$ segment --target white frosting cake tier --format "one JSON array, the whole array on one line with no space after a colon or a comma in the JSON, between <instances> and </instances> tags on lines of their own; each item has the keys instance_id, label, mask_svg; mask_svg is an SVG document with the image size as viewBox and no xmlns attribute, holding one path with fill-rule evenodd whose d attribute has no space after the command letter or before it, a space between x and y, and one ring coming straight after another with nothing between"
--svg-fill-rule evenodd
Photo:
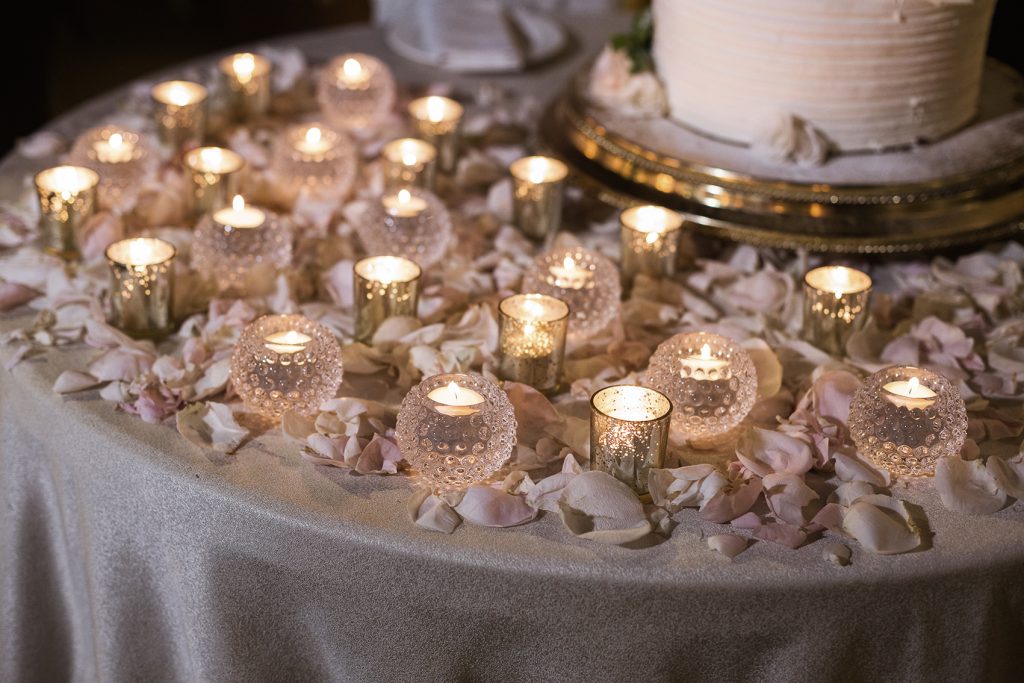
<instances>
[{"instance_id":1,"label":"white frosting cake tier","mask_svg":"<svg viewBox=\"0 0 1024 683\"><path fill-rule=\"evenodd\" d=\"M823 136L839 151L877 150L940 138L970 122L976 112L988 32L996 0L653 0L654 62L666 89L672 117L711 136L756 145L778 134L781 123L796 119Z\"/></svg>"}]
</instances>

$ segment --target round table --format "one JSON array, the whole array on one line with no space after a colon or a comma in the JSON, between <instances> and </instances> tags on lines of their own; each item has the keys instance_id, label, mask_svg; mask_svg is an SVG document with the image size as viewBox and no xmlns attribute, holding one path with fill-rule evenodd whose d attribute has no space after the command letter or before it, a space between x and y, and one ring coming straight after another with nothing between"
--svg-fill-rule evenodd
<instances>
[{"instance_id":1,"label":"round table","mask_svg":"<svg viewBox=\"0 0 1024 683\"><path fill-rule=\"evenodd\" d=\"M854 545L853 563L842 568L823 559L821 540L794 551L760 541L731 561L708 549L703 537L729 530L685 509L669 539L653 536L645 547L606 546L575 539L552 513L519 528L492 529L463 524L451 535L428 532L412 524L406 509L411 489L407 478L363 476L302 461L297 448L274 431L225 458L202 451L176 435L173 426L154 426L119 412L92 392L64 398L51 390L61 370L84 367L95 352L85 347L23 362L0 378L0 680L646 680L1011 679L1024 663L1024 506L1020 502L990 517L971 517L945 510L931 486L917 485L895 493L928 513L929 549L898 556L873 556ZM566 20L577 40L572 54L529 73L501 79L506 85L552 96L624 17ZM284 39L318 61L348 49L381 54L404 80L424 82L439 78L435 70L406 62L386 52L379 29L360 27ZM53 123L57 131L81 131L116 104L114 92ZM19 191L25 173L46 164L12 155L0 167L0 193ZM24 309L0 319L0 331L25 323Z\"/></svg>"}]
</instances>

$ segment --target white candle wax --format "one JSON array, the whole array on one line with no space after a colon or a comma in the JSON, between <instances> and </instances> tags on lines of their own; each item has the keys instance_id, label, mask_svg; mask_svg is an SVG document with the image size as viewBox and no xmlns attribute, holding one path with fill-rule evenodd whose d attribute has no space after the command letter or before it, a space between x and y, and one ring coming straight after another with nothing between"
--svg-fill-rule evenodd
<instances>
[{"instance_id":1,"label":"white candle wax","mask_svg":"<svg viewBox=\"0 0 1024 683\"><path fill-rule=\"evenodd\" d=\"M522 157L510 165L510 173L517 179L535 184L553 183L564 180L568 174L568 167L561 161L550 157L540 156Z\"/></svg>"},{"instance_id":2,"label":"white candle wax","mask_svg":"<svg viewBox=\"0 0 1024 683\"><path fill-rule=\"evenodd\" d=\"M400 138L392 141L385 145L381 154L389 161L407 166L412 167L431 162L436 156L436 149L432 144L415 138Z\"/></svg>"},{"instance_id":3,"label":"white candle wax","mask_svg":"<svg viewBox=\"0 0 1024 683\"><path fill-rule=\"evenodd\" d=\"M201 173L224 174L239 170L243 164L242 156L231 150L218 147L201 147L189 151L185 156L185 163L191 170Z\"/></svg>"},{"instance_id":4,"label":"white candle wax","mask_svg":"<svg viewBox=\"0 0 1024 683\"><path fill-rule=\"evenodd\" d=\"M383 285L387 285L397 282L409 282L420 276L420 267L412 261L401 257L387 256L378 256L365 259L356 264L357 274L369 281Z\"/></svg>"},{"instance_id":5,"label":"white candle wax","mask_svg":"<svg viewBox=\"0 0 1024 683\"><path fill-rule=\"evenodd\" d=\"M863 292L871 287L872 282L870 277L864 272L843 266L823 266L812 270L804 277L807 284L819 291L833 293L836 299L840 299L843 295Z\"/></svg>"},{"instance_id":6,"label":"white candle wax","mask_svg":"<svg viewBox=\"0 0 1024 683\"><path fill-rule=\"evenodd\" d=\"M135 145L131 140L127 140L122 133L114 133L104 140L99 140L92 144L97 160L102 163L124 163L132 160L135 149Z\"/></svg>"},{"instance_id":7,"label":"white candle wax","mask_svg":"<svg viewBox=\"0 0 1024 683\"><path fill-rule=\"evenodd\" d=\"M712 356L709 344L704 344L699 354L684 357L681 362L684 368L690 370L691 375L697 372L701 372L705 375L719 371L728 366L728 361L723 359Z\"/></svg>"},{"instance_id":8,"label":"white candle wax","mask_svg":"<svg viewBox=\"0 0 1024 683\"><path fill-rule=\"evenodd\" d=\"M266 214L258 208L246 205L243 198L237 194L233 199L231 207L223 208L213 213L213 219L223 226L237 229L242 228L250 229L262 227L266 220Z\"/></svg>"},{"instance_id":9,"label":"white candle wax","mask_svg":"<svg viewBox=\"0 0 1024 683\"><path fill-rule=\"evenodd\" d=\"M584 288L591 282L593 275L589 269L579 267L571 255L566 255L561 264L555 264L549 267L549 273L555 277L555 285L562 288L578 290Z\"/></svg>"},{"instance_id":10,"label":"white candle wax","mask_svg":"<svg viewBox=\"0 0 1024 683\"><path fill-rule=\"evenodd\" d=\"M322 129L317 126L311 126L305 130L301 138L295 141L294 147L299 153L310 155L323 155L330 151L334 146L333 142L328 137L323 135Z\"/></svg>"},{"instance_id":11,"label":"white candle wax","mask_svg":"<svg viewBox=\"0 0 1024 683\"><path fill-rule=\"evenodd\" d=\"M309 336L295 330L289 330L281 332L273 333L264 337L264 346L269 350L279 354L291 354L305 351L306 347L313 339Z\"/></svg>"},{"instance_id":12,"label":"white candle wax","mask_svg":"<svg viewBox=\"0 0 1024 683\"><path fill-rule=\"evenodd\" d=\"M206 99L207 91L205 87L197 83L179 80L162 82L152 88L152 96L160 103L177 107L183 107L196 104Z\"/></svg>"},{"instance_id":13,"label":"white candle wax","mask_svg":"<svg viewBox=\"0 0 1024 683\"><path fill-rule=\"evenodd\" d=\"M62 165L45 170L37 176L37 182L42 190L59 193L66 201L85 190L92 188L98 183L99 177L95 172L88 168L66 165Z\"/></svg>"},{"instance_id":14,"label":"white candle wax","mask_svg":"<svg viewBox=\"0 0 1024 683\"><path fill-rule=\"evenodd\" d=\"M386 211L391 215L396 217L409 218L415 217L427 209L427 201L421 197L413 195L406 189L402 189L398 193L390 195L383 196L381 201Z\"/></svg>"},{"instance_id":15,"label":"white candle wax","mask_svg":"<svg viewBox=\"0 0 1024 683\"><path fill-rule=\"evenodd\" d=\"M926 409L933 404L937 395L932 389L921 384L917 377L912 377L908 380L889 382L883 386L886 398L895 405L911 409Z\"/></svg>"},{"instance_id":16,"label":"white candle wax","mask_svg":"<svg viewBox=\"0 0 1024 683\"><path fill-rule=\"evenodd\" d=\"M649 243L654 243L661 235L679 229L682 225L682 219L679 214L666 208L654 205L646 205L629 208L623 212L621 218L623 224L631 229L647 234L646 238Z\"/></svg>"},{"instance_id":17,"label":"white candle wax","mask_svg":"<svg viewBox=\"0 0 1024 683\"><path fill-rule=\"evenodd\" d=\"M111 245L106 252L109 259L124 266L139 268L156 265L164 262L174 256L175 249L169 242L155 238L129 238L117 242Z\"/></svg>"},{"instance_id":18,"label":"white candle wax","mask_svg":"<svg viewBox=\"0 0 1024 683\"><path fill-rule=\"evenodd\" d=\"M438 404L433 408L439 413L450 416L464 416L471 415L479 411L478 407L485 402L485 398L480 394L469 388L458 385L455 381L451 381L447 385L439 387L431 391L427 397Z\"/></svg>"}]
</instances>

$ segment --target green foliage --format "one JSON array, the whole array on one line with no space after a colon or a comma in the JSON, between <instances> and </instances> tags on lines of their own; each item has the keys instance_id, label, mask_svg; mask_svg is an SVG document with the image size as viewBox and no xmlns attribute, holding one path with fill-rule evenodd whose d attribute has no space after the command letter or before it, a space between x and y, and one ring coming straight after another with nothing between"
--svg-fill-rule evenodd
<instances>
[{"instance_id":1,"label":"green foliage","mask_svg":"<svg viewBox=\"0 0 1024 683\"><path fill-rule=\"evenodd\" d=\"M650 9L646 8L638 12L634 17L631 28L628 32L614 35L611 40L612 47L617 50L625 51L631 60L631 73L636 73L652 69L652 63L650 54L653 34L653 28Z\"/></svg>"}]
</instances>

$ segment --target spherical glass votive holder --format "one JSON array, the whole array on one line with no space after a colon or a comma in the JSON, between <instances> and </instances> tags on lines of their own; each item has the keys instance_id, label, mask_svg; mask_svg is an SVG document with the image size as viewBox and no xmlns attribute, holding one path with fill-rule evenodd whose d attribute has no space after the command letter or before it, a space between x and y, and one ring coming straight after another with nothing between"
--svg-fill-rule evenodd
<instances>
[{"instance_id":1,"label":"spherical glass votive holder","mask_svg":"<svg viewBox=\"0 0 1024 683\"><path fill-rule=\"evenodd\" d=\"M748 414L755 403L758 379L755 367L749 355L739 344L724 336L703 332L677 334L659 345L652 357L646 374L647 383L669 397L674 407L673 422L691 444L700 445L711 442L736 428Z\"/></svg>"},{"instance_id":2,"label":"spherical glass votive holder","mask_svg":"<svg viewBox=\"0 0 1024 683\"><path fill-rule=\"evenodd\" d=\"M655 278L671 277L676 274L679 243L683 221L679 213L652 204L627 208L620 215L620 235L621 255L620 268L624 286L630 286L638 274L642 274Z\"/></svg>"},{"instance_id":3,"label":"spherical glass votive holder","mask_svg":"<svg viewBox=\"0 0 1024 683\"><path fill-rule=\"evenodd\" d=\"M851 436L859 451L869 457L875 464L899 475L933 476L936 460L947 456L958 456L966 440L967 422L965 403L957 388L944 377L928 370L909 366L898 366L884 369L869 376L855 394L850 408L849 425Z\"/></svg>"},{"instance_id":4,"label":"spherical glass votive holder","mask_svg":"<svg viewBox=\"0 0 1024 683\"><path fill-rule=\"evenodd\" d=\"M431 143L413 138L399 138L384 145L381 151L381 157L386 191L397 191L403 188L418 187L433 191L435 181L437 149Z\"/></svg>"},{"instance_id":5,"label":"spherical glass votive holder","mask_svg":"<svg viewBox=\"0 0 1024 683\"><path fill-rule=\"evenodd\" d=\"M350 192L356 177L358 161L358 151L347 135L334 130L322 123L314 122L290 126L275 141L271 153L270 167L276 181L286 186L291 194L297 194L301 189L317 196L346 197Z\"/></svg>"},{"instance_id":6,"label":"spherical glass votive holder","mask_svg":"<svg viewBox=\"0 0 1024 683\"><path fill-rule=\"evenodd\" d=\"M85 167L64 165L43 170L34 177L40 209L39 225L43 250L48 253L67 259L79 258L78 234L83 224L94 213L99 175L93 170Z\"/></svg>"},{"instance_id":7,"label":"spherical glass votive holder","mask_svg":"<svg viewBox=\"0 0 1024 683\"><path fill-rule=\"evenodd\" d=\"M226 108L236 120L244 121L264 114L269 110L272 93L271 82L272 65L269 59L257 54L245 52L224 56L218 63L223 91L226 95Z\"/></svg>"},{"instance_id":8,"label":"spherical glass votive holder","mask_svg":"<svg viewBox=\"0 0 1024 683\"><path fill-rule=\"evenodd\" d=\"M205 136L207 115L206 110L208 95L207 89L199 83L181 80L172 80L156 84L150 91L154 107L154 118L160 141L174 151L186 150L201 145Z\"/></svg>"},{"instance_id":9,"label":"spherical glass votive holder","mask_svg":"<svg viewBox=\"0 0 1024 683\"><path fill-rule=\"evenodd\" d=\"M648 492L648 476L650 468L662 468L669 438L672 402L661 392L645 387L625 385L613 385L600 390L591 397L590 446L590 469L607 472L640 493Z\"/></svg>"},{"instance_id":10,"label":"spherical glass votive holder","mask_svg":"<svg viewBox=\"0 0 1024 683\"><path fill-rule=\"evenodd\" d=\"M472 374L440 374L425 379L408 393L402 403L397 420L397 442L406 460L417 473L420 481L436 492L464 489L487 480L505 463L515 447L517 425L512 405L504 391L480 375Z\"/></svg>"},{"instance_id":11,"label":"spherical glass votive holder","mask_svg":"<svg viewBox=\"0 0 1024 683\"><path fill-rule=\"evenodd\" d=\"M564 301L544 294L528 293L506 297L499 304L499 361L498 374L503 379L527 384L542 392L553 392L559 387L564 356L570 309Z\"/></svg>"},{"instance_id":12,"label":"spherical glass votive holder","mask_svg":"<svg viewBox=\"0 0 1024 683\"><path fill-rule=\"evenodd\" d=\"M156 159L146 137L137 132L113 125L105 125L87 130L76 139L69 153L69 163L91 169L99 174L100 180L97 192L97 202L100 209L115 209L132 204L142 185L141 180L155 169Z\"/></svg>"},{"instance_id":13,"label":"spherical glass votive holder","mask_svg":"<svg viewBox=\"0 0 1024 683\"><path fill-rule=\"evenodd\" d=\"M441 200L431 192L417 188L404 188L396 192L385 194L375 201L371 200L368 208L354 226L366 251L372 255L389 255L402 256L427 268L437 263L444 257L451 243L453 230L450 214Z\"/></svg>"},{"instance_id":14,"label":"spherical glass votive holder","mask_svg":"<svg viewBox=\"0 0 1024 683\"><path fill-rule=\"evenodd\" d=\"M274 282L276 272L291 264L293 235L289 222L266 210L234 202L233 206L220 209L202 217L195 227L192 245L192 268L201 275L207 275L214 279L221 294L227 296L246 296L263 292Z\"/></svg>"},{"instance_id":15,"label":"spherical glass votive holder","mask_svg":"<svg viewBox=\"0 0 1024 683\"><path fill-rule=\"evenodd\" d=\"M531 239L541 241L555 235L560 229L565 181L569 174L568 166L560 160L542 156L531 156L518 159L509 166L513 181L513 204L514 222L524 234Z\"/></svg>"},{"instance_id":16,"label":"spherical glass votive holder","mask_svg":"<svg viewBox=\"0 0 1024 683\"><path fill-rule=\"evenodd\" d=\"M301 315L266 315L249 324L242 332L232 354L230 376L232 385L249 410L273 419L279 419L285 412L293 411L306 415L314 414L323 402L334 397L343 375L341 352L336 339L326 327Z\"/></svg>"},{"instance_id":17,"label":"spherical glass votive holder","mask_svg":"<svg viewBox=\"0 0 1024 683\"><path fill-rule=\"evenodd\" d=\"M203 214L224 206L238 193L241 179L241 174L245 164L244 158L239 154L229 149L218 147L198 147L186 152L183 158L183 164L186 171L188 187L188 198L193 217L197 217Z\"/></svg>"},{"instance_id":18,"label":"spherical glass votive holder","mask_svg":"<svg viewBox=\"0 0 1024 683\"><path fill-rule=\"evenodd\" d=\"M356 340L368 342L382 323L390 317L399 316L416 317L421 269L415 262L405 258L390 256L376 256L362 259L354 265L354 297L356 312Z\"/></svg>"},{"instance_id":19,"label":"spherical glass votive holder","mask_svg":"<svg viewBox=\"0 0 1024 683\"><path fill-rule=\"evenodd\" d=\"M522 286L523 291L540 293L560 299L570 307L568 334L570 341L580 342L604 330L619 314L621 287L618 273L614 264L602 255L579 246L549 251L537 257L532 265L524 274Z\"/></svg>"},{"instance_id":20,"label":"spherical glass votive holder","mask_svg":"<svg viewBox=\"0 0 1024 683\"><path fill-rule=\"evenodd\" d=\"M391 112L395 102L396 88L393 76L387 65L375 57L360 53L351 53L341 55L331 60L322 70L318 85L318 100L323 114L335 129L345 131L374 130Z\"/></svg>"},{"instance_id":21,"label":"spherical glass votive holder","mask_svg":"<svg viewBox=\"0 0 1024 683\"><path fill-rule=\"evenodd\" d=\"M811 270L805 275L804 282L803 336L806 340L833 355L841 355L845 350L846 343L853 332L863 327L867 317L868 305L872 283L871 278L864 272L843 266L822 266Z\"/></svg>"},{"instance_id":22,"label":"spherical glass votive holder","mask_svg":"<svg viewBox=\"0 0 1024 683\"><path fill-rule=\"evenodd\" d=\"M419 136L436 147L438 155L438 164L443 172L450 173L454 171L458 162L460 130L464 109L460 103L450 98L435 95L418 98L410 102L407 110Z\"/></svg>"},{"instance_id":23,"label":"spherical glass votive holder","mask_svg":"<svg viewBox=\"0 0 1024 683\"><path fill-rule=\"evenodd\" d=\"M143 338L161 336L170 332L173 327L172 307L174 284L173 258L176 252L174 246L162 239L137 237L117 241L109 246L105 253L110 268L111 278L109 322L131 336Z\"/></svg>"}]
</instances>

